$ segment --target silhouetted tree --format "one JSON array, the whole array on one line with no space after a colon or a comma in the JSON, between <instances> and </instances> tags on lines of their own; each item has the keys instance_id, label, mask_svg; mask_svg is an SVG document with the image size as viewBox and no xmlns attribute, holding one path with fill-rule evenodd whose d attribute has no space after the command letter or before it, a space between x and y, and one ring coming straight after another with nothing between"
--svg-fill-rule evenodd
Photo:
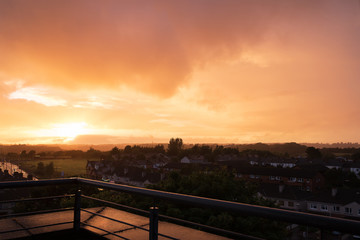
<instances>
[{"instance_id":1,"label":"silhouetted tree","mask_svg":"<svg viewBox=\"0 0 360 240\"><path fill-rule=\"evenodd\" d=\"M48 177L52 177L53 176L55 172L54 164L55 163L51 162L49 164L45 166L45 173L44 175Z\"/></svg>"},{"instance_id":2,"label":"silhouetted tree","mask_svg":"<svg viewBox=\"0 0 360 240\"><path fill-rule=\"evenodd\" d=\"M120 152L119 148L115 147L111 150L110 154L111 152L111 155L118 155Z\"/></svg>"},{"instance_id":3,"label":"silhouetted tree","mask_svg":"<svg viewBox=\"0 0 360 240\"><path fill-rule=\"evenodd\" d=\"M27 155L26 151L27 150L23 150L20 155L20 157L23 161L24 158L25 160Z\"/></svg>"},{"instance_id":4,"label":"silhouetted tree","mask_svg":"<svg viewBox=\"0 0 360 240\"><path fill-rule=\"evenodd\" d=\"M28 153L28 155L29 159L33 160L35 156L36 153L35 150L30 150Z\"/></svg>"},{"instance_id":5,"label":"silhouetted tree","mask_svg":"<svg viewBox=\"0 0 360 240\"><path fill-rule=\"evenodd\" d=\"M90 158L97 158L101 156L102 154L102 152L98 150L93 149L95 148L90 147L90 149L86 152L86 156Z\"/></svg>"},{"instance_id":6,"label":"silhouetted tree","mask_svg":"<svg viewBox=\"0 0 360 240\"><path fill-rule=\"evenodd\" d=\"M37 169L35 170L35 174L39 176L43 176L45 172L45 167L43 162L39 162L37 165Z\"/></svg>"},{"instance_id":7,"label":"silhouetted tree","mask_svg":"<svg viewBox=\"0 0 360 240\"><path fill-rule=\"evenodd\" d=\"M175 138L177 139L171 138L168 145L168 154L172 156L178 155L180 152L182 148L183 144L183 142L181 138Z\"/></svg>"},{"instance_id":8,"label":"silhouetted tree","mask_svg":"<svg viewBox=\"0 0 360 240\"><path fill-rule=\"evenodd\" d=\"M165 150L163 145L156 145L154 148L154 152L159 153L165 153Z\"/></svg>"},{"instance_id":9,"label":"silhouetted tree","mask_svg":"<svg viewBox=\"0 0 360 240\"><path fill-rule=\"evenodd\" d=\"M132 151L132 147L129 145L127 145L124 149L124 153L126 154L130 154Z\"/></svg>"},{"instance_id":10,"label":"silhouetted tree","mask_svg":"<svg viewBox=\"0 0 360 240\"><path fill-rule=\"evenodd\" d=\"M319 149L312 147L308 147L306 150L307 158L310 159L318 159L322 158L322 155Z\"/></svg>"}]
</instances>

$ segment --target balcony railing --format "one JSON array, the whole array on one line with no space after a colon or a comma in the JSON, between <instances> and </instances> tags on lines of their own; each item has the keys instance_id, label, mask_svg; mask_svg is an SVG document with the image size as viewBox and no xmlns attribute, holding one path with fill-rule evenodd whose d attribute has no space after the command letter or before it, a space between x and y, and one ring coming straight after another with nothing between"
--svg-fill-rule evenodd
<instances>
[{"instance_id":1,"label":"balcony railing","mask_svg":"<svg viewBox=\"0 0 360 240\"><path fill-rule=\"evenodd\" d=\"M22 188L43 186L72 184L92 186L98 188L108 189L120 192L145 196L158 200L164 200L177 203L222 211L227 211L244 216L253 216L275 220L290 223L314 227L320 229L320 233L321 239L325 239L325 230L335 231L352 234L360 235L360 222L353 220L332 217L299 212L240 203L239 203L180 194L149 189L105 182L94 180L79 178L70 178L66 179L57 179L33 181L0 182L0 189ZM68 210L71 209L74 213L73 221L48 225L33 227L36 228L47 227L55 225L66 224L72 223L75 231L81 230L81 226L86 226L100 230L123 239L128 239L120 235L80 221L80 215L81 211L123 224L125 224L149 232L149 240L158 239L158 235L169 239L177 239L173 237L158 232L158 219L162 219L199 228L238 239L259 239L259 238L221 229L166 216L158 214L157 206L151 206L148 212L146 211L99 199L84 195L79 190L71 195L66 195L37 198L22 199L7 201L1 201L0 203L12 203L28 201L39 201L52 198L75 197L74 208L57 209L17 214L11 214L2 217L10 217L31 215L35 214ZM131 210L143 215L145 214L149 215L149 229L134 225L81 208L81 199L83 198L98 201L104 204ZM0 232L0 239L2 234L23 230L25 229L17 229Z\"/></svg>"}]
</instances>

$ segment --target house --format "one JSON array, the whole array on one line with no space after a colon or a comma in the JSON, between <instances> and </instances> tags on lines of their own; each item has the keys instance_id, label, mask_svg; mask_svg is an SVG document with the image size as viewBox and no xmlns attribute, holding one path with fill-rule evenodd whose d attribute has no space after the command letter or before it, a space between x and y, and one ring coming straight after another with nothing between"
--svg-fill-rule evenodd
<instances>
[{"instance_id":1,"label":"house","mask_svg":"<svg viewBox=\"0 0 360 240\"><path fill-rule=\"evenodd\" d=\"M360 177L360 162L354 162L352 163L348 163L348 165L347 165L350 172L354 173L359 179Z\"/></svg>"},{"instance_id":2,"label":"house","mask_svg":"<svg viewBox=\"0 0 360 240\"><path fill-rule=\"evenodd\" d=\"M188 157L187 156L183 157L180 161L181 163L190 164L205 164L209 163L205 160L204 156L198 156L194 157L196 156Z\"/></svg>"},{"instance_id":3,"label":"house","mask_svg":"<svg viewBox=\"0 0 360 240\"><path fill-rule=\"evenodd\" d=\"M316 191L320 189L324 186L325 182L324 177L322 173L316 170L308 170L292 168L284 168L262 167L248 167L245 166L241 167L235 167L235 171L236 177L238 177L248 181L255 182L263 183L282 184L290 186L295 186L304 191Z\"/></svg>"},{"instance_id":4,"label":"house","mask_svg":"<svg viewBox=\"0 0 360 240\"><path fill-rule=\"evenodd\" d=\"M313 194L306 191L302 191L298 188L293 186L289 186L282 184L275 184L263 183L265 184L260 184L257 191L259 196L269 200L273 201L281 208L285 209L298 211L302 211L306 210L307 204L306 200Z\"/></svg>"},{"instance_id":5,"label":"house","mask_svg":"<svg viewBox=\"0 0 360 240\"><path fill-rule=\"evenodd\" d=\"M245 162L249 160L248 159L247 157L243 157L239 156L236 154L221 154L223 155L218 155L216 158L216 162L222 162L237 161L241 161Z\"/></svg>"},{"instance_id":6,"label":"house","mask_svg":"<svg viewBox=\"0 0 360 240\"><path fill-rule=\"evenodd\" d=\"M291 168L296 166L297 159L283 159L276 157L268 157L266 158L250 158L249 161L250 165L255 166L269 166L276 167Z\"/></svg>"},{"instance_id":7,"label":"house","mask_svg":"<svg viewBox=\"0 0 360 240\"><path fill-rule=\"evenodd\" d=\"M168 163L162 168L166 171L179 171L184 168L185 168L186 165L183 163L171 162L169 163Z\"/></svg>"},{"instance_id":8,"label":"house","mask_svg":"<svg viewBox=\"0 0 360 240\"><path fill-rule=\"evenodd\" d=\"M113 181L117 183L126 184L140 187L144 187L150 184L154 184L164 179L165 175L164 174L159 172L160 171L145 169L141 168L132 166L124 166L117 168L113 175L109 177L110 181Z\"/></svg>"},{"instance_id":9,"label":"house","mask_svg":"<svg viewBox=\"0 0 360 240\"><path fill-rule=\"evenodd\" d=\"M337 170L342 169L343 165L342 161L340 159L336 158L337 159L331 159L326 162L325 165L328 169L333 169Z\"/></svg>"},{"instance_id":10,"label":"house","mask_svg":"<svg viewBox=\"0 0 360 240\"><path fill-rule=\"evenodd\" d=\"M112 163L111 162L99 161L87 161L86 169L86 173L89 178L98 179L103 179L105 175L110 175L115 169Z\"/></svg>"},{"instance_id":11,"label":"house","mask_svg":"<svg viewBox=\"0 0 360 240\"><path fill-rule=\"evenodd\" d=\"M296 165L297 160L295 159L275 159L270 162L270 166L274 167L291 168L295 167Z\"/></svg>"},{"instance_id":12,"label":"house","mask_svg":"<svg viewBox=\"0 0 360 240\"><path fill-rule=\"evenodd\" d=\"M333 216L339 217L352 218L360 219L360 189L333 188L326 190L320 192L314 193L314 195L307 200L307 211L315 213Z\"/></svg>"}]
</instances>

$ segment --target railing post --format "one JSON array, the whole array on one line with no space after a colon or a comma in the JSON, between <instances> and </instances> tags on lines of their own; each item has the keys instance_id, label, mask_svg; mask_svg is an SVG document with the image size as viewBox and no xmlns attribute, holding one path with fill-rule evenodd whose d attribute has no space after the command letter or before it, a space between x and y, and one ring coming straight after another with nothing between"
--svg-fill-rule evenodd
<instances>
[{"instance_id":1,"label":"railing post","mask_svg":"<svg viewBox=\"0 0 360 240\"><path fill-rule=\"evenodd\" d=\"M150 216L149 233L149 240L157 240L158 238L158 207L150 207Z\"/></svg>"},{"instance_id":2,"label":"railing post","mask_svg":"<svg viewBox=\"0 0 360 240\"><path fill-rule=\"evenodd\" d=\"M73 227L75 231L78 231L80 229L81 213L81 190L78 190L75 195L74 212L74 220Z\"/></svg>"}]
</instances>

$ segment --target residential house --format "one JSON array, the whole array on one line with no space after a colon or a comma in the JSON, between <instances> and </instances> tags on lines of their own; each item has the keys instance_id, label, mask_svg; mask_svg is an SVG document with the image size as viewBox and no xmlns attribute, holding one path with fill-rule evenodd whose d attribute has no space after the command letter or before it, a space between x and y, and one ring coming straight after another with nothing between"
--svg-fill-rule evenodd
<instances>
[{"instance_id":1,"label":"residential house","mask_svg":"<svg viewBox=\"0 0 360 240\"><path fill-rule=\"evenodd\" d=\"M265 183L259 185L258 190L258 196L262 197L266 199L274 201L279 207L285 209L298 211L302 211L306 210L307 204L306 199L310 197L312 194L311 192L303 191L299 190L299 188L282 184L273 184Z\"/></svg>"},{"instance_id":2,"label":"residential house","mask_svg":"<svg viewBox=\"0 0 360 240\"><path fill-rule=\"evenodd\" d=\"M276 167L291 168L296 166L297 159L284 159L276 157L268 157L266 158L250 158L249 161L250 165L255 166L269 166Z\"/></svg>"},{"instance_id":3,"label":"residential house","mask_svg":"<svg viewBox=\"0 0 360 240\"><path fill-rule=\"evenodd\" d=\"M181 163L190 164L208 164L208 161L205 160L204 156L194 156L190 157L187 156L183 157L180 161Z\"/></svg>"},{"instance_id":4,"label":"residential house","mask_svg":"<svg viewBox=\"0 0 360 240\"><path fill-rule=\"evenodd\" d=\"M339 159L332 159L328 160L325 164L325 166L329 169L333 169L338 170L342 169L343 165L343 162Z\"/></svg>"},{"instance_id":5,"label":"residential house","mask_svg":"<svg viewBox=\"0 0 360 240\"><path fill-rule=\"evenodd\" d=\"M324 177L322 173L316 170L309 170L290 168L284 168L262 167L246 167L244 166L235 168L236 173L235 173L237 177L247 180L247 181L263 183L282 184L290 186L295 186L302 190L311 192L316 191L320 189L324 186L325 182Z\"/></svg>"},{"instance_id":6,"label":"residential house","mask_svg":"<svg viewBox=\"0 0 360 240\"><path fill-rule=\"evenodd\" d=\"M314 195L307 200L307 211L320 214L339 217L353 218L360 219L360 189L331 188L331 189L315 193Z\"/></svg>"},{"instance_id":7,"label":"residential house","mask_svg":"<svg viewBox=\"0 0 360 240\"><path fill-rule=\"evenodd\" d=\"M360 162L351 162L353 163L349 163L347 164L347 168L348 168L350 172L354 173L359 179L360 177Z\"/></svg>"}]
</instances>

